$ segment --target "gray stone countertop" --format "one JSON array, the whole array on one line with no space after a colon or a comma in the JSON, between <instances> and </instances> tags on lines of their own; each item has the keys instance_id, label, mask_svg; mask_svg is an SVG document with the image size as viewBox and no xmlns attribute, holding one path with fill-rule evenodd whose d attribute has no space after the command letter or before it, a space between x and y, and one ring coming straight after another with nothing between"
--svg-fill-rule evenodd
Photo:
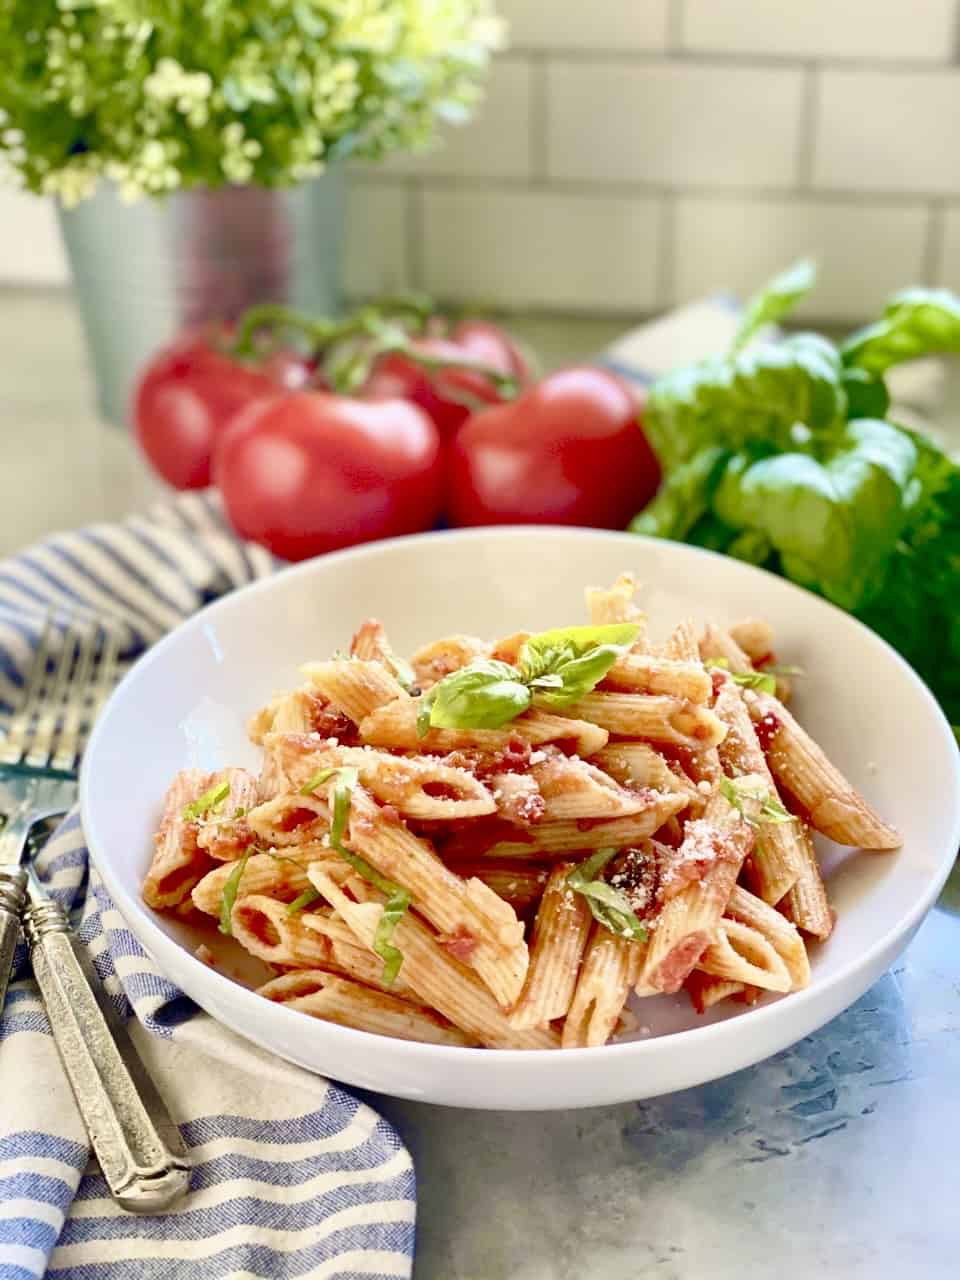
<instances>
[{"instance_id":1,"label":"gray stone countertop","mask_svg":"<svg viewBox=\"0 0 960 1280\"><path fill-rule=\"evenodd\" d=\"M651 1101L582 1111L521 1114L445 1109L375 1097L370 1100L396 1124L415 1155L420 1188L417 1280L799 1280L814 1275L826 1280L946 1280L960 1272L960 875L956 870L946 891L900 961L857 1004L826 1027L764 1063L708 1085ZM141 508L158 493L123 432L101 426L93 410L78 325L68 298L58 293L0 292L0 557L48 531ZM513 326L540 350L547 366L602 348L625 326L615 321L518 318ZM956 373L916 382L914 401L953 438Z\"/></svg>"}]
</instances>

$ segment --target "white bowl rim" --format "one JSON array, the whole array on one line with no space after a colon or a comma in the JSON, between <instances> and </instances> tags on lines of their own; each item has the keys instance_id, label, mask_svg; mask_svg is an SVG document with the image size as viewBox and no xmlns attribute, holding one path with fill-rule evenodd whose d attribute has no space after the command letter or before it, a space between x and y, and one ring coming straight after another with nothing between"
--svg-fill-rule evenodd
<instances>
[{"instance_id":1,"label":"white bowl rim","mask_svg":"<svg viewBox=\"0 0 960 1280\"><path fill-rule=\"evenodd\" d=\"M107 732L110 705L143 669L162 658L167 648L177 642L182 632L199 626L217 612L227 612L239 598L270 591L279 577L308 576L320 564L375 556L392 547L420 542L465 541L547 534L579 539L621 537L634 544L657 548L675 548L703 560L729 562L735 558L689 544L621 531L561 525L525 525L520 524L432 531L360 544L279 568L275 573L250 581L203 606L176 626L139 657L114 690L94 725L81 768L79 793L83 831L88 848L122 917L128 922L132 914L161 952L170 946L181 952L202 971L205 982L240 995L253 1014L262 1009L263 996L210 967L169 937L154 920L152 911L126 891L110 871L110 861L98 843L95 817L89 810L90 775L101 737ZM936 902L955 862L960 841L960 750L954 732L930 689L903 657L885 640L846 611L810 591L764 568L733 560L744 569L809 598L860 633L865 641L885 648L910 684L932 703L941 729L942 744L954 761L951 832L942 864L927 890L908 913L827 980L829 987L840 987L887 949L896 937L909 937ZM789 994L789 1000L748 1008L735 1017L704 1026L675 1031L661 1036L546 1054L545 1063L575 1063L586 1055L595 1062L600 1056L653 1056L669 1047L707 1048L742 1033L745 1018L756 1028L783 1019L787 1010L799 1011L823 994L824 984L811 983L806 989ZM387 1038L393 1054L411 1064L431 1062L454 1065L466 1055L490 1055L490 1050ZM386 1038L328 1022L320 1025L330 1041L361 1046ZM496 1060L514 1064L544 1056L534 1050L495 1049ZM273 1003L277 1015L303 1025L301 1012ZM895 857L896 851L872 856Z\"/></svg>"}]
</instances>

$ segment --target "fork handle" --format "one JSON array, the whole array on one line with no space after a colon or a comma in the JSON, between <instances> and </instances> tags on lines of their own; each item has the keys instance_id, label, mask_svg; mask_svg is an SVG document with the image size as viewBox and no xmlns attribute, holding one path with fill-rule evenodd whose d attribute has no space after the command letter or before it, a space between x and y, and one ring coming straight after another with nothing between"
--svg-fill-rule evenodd
<instances>
[{"instance_id":1,"label":"fork handle","mask_svg":"<svg viewBox=\"0 0 960 1280\"><path fill-rule=\"evenodd\" d=\"M66 916L58 904L51 900L32 900L23 915L23 926L30 948L34 975L41 992L56 1046L110 1193L121 1207L134 1213L153 1213L169 1207L186 1192L189 1181L189 1166L184 1154L170 1150L160 1133L176 1131L158 1096L151 1100L155 1115L150 1114L119 1051L74 949Z\"/></svg>"},{"instance_id":2,"label":"fork handle","mask_svg":"<svg viewBox=\"0 0 960 1280\"><path fill-rule=\"evenodd\" d=\"M0 1013L4 1007L7 988L12 971L15 950L20 932L20 915L26 899L27 875L20 865L0 865Z\"/></svg>"}]
</instances>

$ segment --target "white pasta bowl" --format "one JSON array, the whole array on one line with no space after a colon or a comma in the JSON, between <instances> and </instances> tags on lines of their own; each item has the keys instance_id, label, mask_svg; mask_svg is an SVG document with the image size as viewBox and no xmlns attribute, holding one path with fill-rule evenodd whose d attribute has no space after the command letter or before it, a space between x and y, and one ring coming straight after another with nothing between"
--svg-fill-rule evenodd
<instances>
[{"instance_id":1,"label":"white pasta bowl","mask_svg":"<svg viewBox=\"0 0 960 1280\"><path fill-rule=\"evenodd\" d=\"M161 969L210 1014L243 1036L304 1067L350 1084L406 1098L477 1108L538 1109L588 1106L649 1097L705 1082L757 1062L821 1027L861 995L905 947L940 892L960 842L960 770L954 737L929 690L891 648L856 621L809 593L742 563L686 546L613 533L555 528L467 530L395 540L328 555L244 588L204 609L155 646L119 685L96 727L84 764L81 789L84 826L95 865L129 926ZM455 1048L388 1039L318 1021L258 996L244 985L239 954L223 954L216 969L194 957L201 935L176 919L157 915L139 897L163 792L177 769L257 762L243 728L248 715L277 691L296 686L299 664L345 646L361 618L378 616L401 654L450 631L493 636L584 621L583 587L611 582L624 569L636 573L655 637L684 617L729 623L747 615L762 616L775 626L781 660L800 665L808 675L797 683L795 713L837 764L905 838L901 851L880 855L820 845L827 885L839 921L829 942L812 948L812 981L807 989L748 1008L720 1006L698 1017L683 994L635 1001L638 1028L622 1041L605 1047L546 1053Z\"/></svg>"}]
</instances>

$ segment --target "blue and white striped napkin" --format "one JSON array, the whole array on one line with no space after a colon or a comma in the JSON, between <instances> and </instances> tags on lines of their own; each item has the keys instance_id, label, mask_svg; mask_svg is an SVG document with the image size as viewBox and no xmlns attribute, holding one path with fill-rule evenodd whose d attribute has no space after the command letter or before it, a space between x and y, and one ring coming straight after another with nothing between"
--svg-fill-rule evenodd
<instances>
[{"instance_id":1,"label":"blue and white striped napkin","mask_svg":"<svg viewBox=\"0 0 960 1280\"><path fill-rule=\"evenodd\" d=\"M125 925L89 864L77 813L67 817L38 860L38 871L56 897L73 911L80 937L117 1008L130 1019L134 1042L179 1123L194 1164L190 1194L164 1216L134 1217L117 1210L95 1165L88 1168L89 1147L21 949L0 1027L0 1280L26 1280L45 1275L63 1280L218 1280L222 1277L307 1277L334 1280L410 1276L414 1249L415 1183L411 1158L393 1129L367 1106L334 1085L261 1051L213 1021L159 973ZM209 496L184 495L141 517L53 537L0 565L0 716L10 711L30 662L44 610L49 606L106 617L122 635L128 661L208 600L274 569L271 556L230 536Z\"/></svg>"}]
</instances>

